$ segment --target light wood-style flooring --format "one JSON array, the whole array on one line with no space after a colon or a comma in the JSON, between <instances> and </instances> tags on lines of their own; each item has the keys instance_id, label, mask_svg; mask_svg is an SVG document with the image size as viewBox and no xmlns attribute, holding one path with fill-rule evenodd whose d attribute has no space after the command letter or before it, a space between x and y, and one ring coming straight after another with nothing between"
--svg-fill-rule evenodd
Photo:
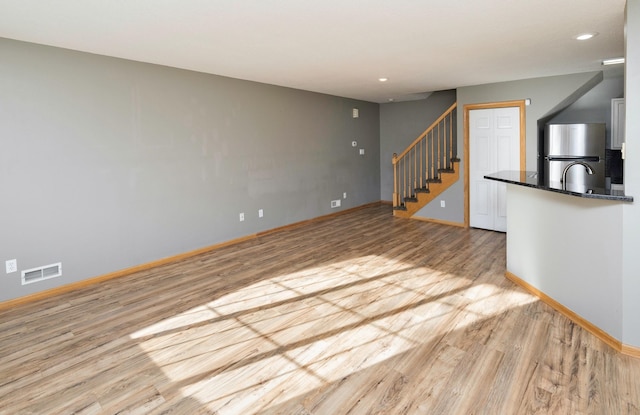
<instances>
[{"instance_id":1,"label":"light wood-style flooring","mask_svg":"<svg viewBox=\"0 0 640 415\"><path fill-rule=\"evenodd\" d=\"M458 414L640 414L640 360L619 354L505 278L505 235L497 233L394 218L388 205L377 205L237 244L184 260L0 312L0 414Z\"/></svg>"}]
</instances>

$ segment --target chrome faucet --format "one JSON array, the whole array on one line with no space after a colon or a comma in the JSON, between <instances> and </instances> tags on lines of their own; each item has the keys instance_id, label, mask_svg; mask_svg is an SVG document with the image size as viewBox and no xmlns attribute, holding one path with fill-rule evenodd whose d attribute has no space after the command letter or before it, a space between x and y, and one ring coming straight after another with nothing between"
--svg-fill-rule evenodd
<instances>
[{"instance_id":1,"label":"chrome faucet","mask_svg":"<svg viewBox=\"0 0 640 415\"><path fill-rule=\"evenodd\" d=\"M591 175L595 173L594 172L592 168L586 163L581 161L576 161L567 165L564 169L562 173L562 177L561 182L562 182L563 190L566 190L566 177L569 169L574 166L579 164L584 166L586 170L587 174Z\"/></svg>"}]
</instances>

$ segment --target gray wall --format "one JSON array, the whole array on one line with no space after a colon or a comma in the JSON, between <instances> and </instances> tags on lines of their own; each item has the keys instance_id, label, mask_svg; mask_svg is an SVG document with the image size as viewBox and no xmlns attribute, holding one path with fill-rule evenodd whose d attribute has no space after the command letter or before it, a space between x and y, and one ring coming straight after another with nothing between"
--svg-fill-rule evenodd
<instances>
[{"instance_id":1,"label":"gray wall","mask_svg":"<svg viewBox=\"0 0 640 415\"><path fill-rule=\"evenodd\" d=\"M21 286L19 273L5 274L4 266L0 271L0 301L6 300L270 229L380 200L379 105L342 98L8 40L0 39L0 186L2 193L0 261L17 258L19 271L62 261L63 277ZM330 209L330 200L342 198L343 191L347 193L340 209ZM351 108L359 107L360 117L353 119ZM238 212L244 212L247 220L239 223ZM264 218L258 220L257 209L264 209ZM358 156L358 147L366 150L364 156ZM350 146L353 139L359 142L357 149Z\"/></svg>"},{"instance_id":2,"label":"gray wall","mask_svg":"<svg viewBox=\"0 0 640 415\"><path fill-rule=\"evenodd\" d=\"M380 105L380 167L381 177L380 200L391 201L393 193L393 176L392 159L393 153L401 153L447 109L457 100L455 90L434 92L425 99L413 101L386 103Z\"/></svg>"},{"instance_id":3,"label":"gray wall","mask_svg":"<svg viewBox=\"0 0 640 415\"><path fill-rule=\"evenodd\" d=\"M458 93L458 104L461 109L468 104L508 101L514 100L531 99L531 105L526 107L526 169L531 170L537 170L537 150L538 130L537 121L552 111L566 99L587 84L591 82L592 78L602 76L599 72L588 72L575 74L531 79L459 88ZM458 130L463 131L463 118L458 116Z\"/></svg>"},{"instance_id":4,"label":"gray wall","mask_svg":"<svg viewBox=\"0 0 640 415\"><path fill-rule=\"evenodd\" d=\"M549 122L554 123L582 123L586 122L606 124L606 146L610 149L611 141L611 100L614 98L620 98L624 97L624 71L621 65L615 66L603 71L604 75L603 81L589 91L568 107L552 118Z\"/></svg>"}]
</instances>

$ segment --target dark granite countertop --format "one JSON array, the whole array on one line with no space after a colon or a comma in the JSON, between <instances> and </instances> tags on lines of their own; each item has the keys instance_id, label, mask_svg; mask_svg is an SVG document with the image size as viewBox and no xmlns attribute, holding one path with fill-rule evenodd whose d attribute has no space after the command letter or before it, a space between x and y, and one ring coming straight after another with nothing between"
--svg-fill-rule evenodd
<instances>
[{"instance_id":1,"label":"dark granite countertop","mask_svg":"<svg viewBox=\"0 0 640 415\"><path fill-rule=\"evenodd\" d=\"M613 189L598 188L588 189L578 185L568 184L565 190L560 182L554 182L544 183L538 176L537 172L533 171L499 171L499 172L483 176L485 179L492 180L554 192L565 194L578 197L627 202L633 202L633 197L624 194L624 191Z\"/></svg>"}]
</instances>

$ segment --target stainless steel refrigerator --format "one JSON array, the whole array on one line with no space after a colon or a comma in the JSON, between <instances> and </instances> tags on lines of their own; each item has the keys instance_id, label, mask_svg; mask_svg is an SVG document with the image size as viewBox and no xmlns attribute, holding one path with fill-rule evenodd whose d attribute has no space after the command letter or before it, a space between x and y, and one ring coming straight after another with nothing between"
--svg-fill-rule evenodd
<instances>
[{"instance_id":1,"label":"stainless steel refrigerator","mask_svg":"<svg viewBox=\"0 0 640 415\"><path fill-rule=\"evenodd\" d=\"M590 123L586 124L547 124L545 130L543 152L543 176L546 183L551 186L559 186L564 185L569 190L586 192L590 189L605 187L605 149L606 127L604 123ZM567 169L565 184L561 183L566 167L572 164L576 164Z\"/></svg>"}]
</instances>

